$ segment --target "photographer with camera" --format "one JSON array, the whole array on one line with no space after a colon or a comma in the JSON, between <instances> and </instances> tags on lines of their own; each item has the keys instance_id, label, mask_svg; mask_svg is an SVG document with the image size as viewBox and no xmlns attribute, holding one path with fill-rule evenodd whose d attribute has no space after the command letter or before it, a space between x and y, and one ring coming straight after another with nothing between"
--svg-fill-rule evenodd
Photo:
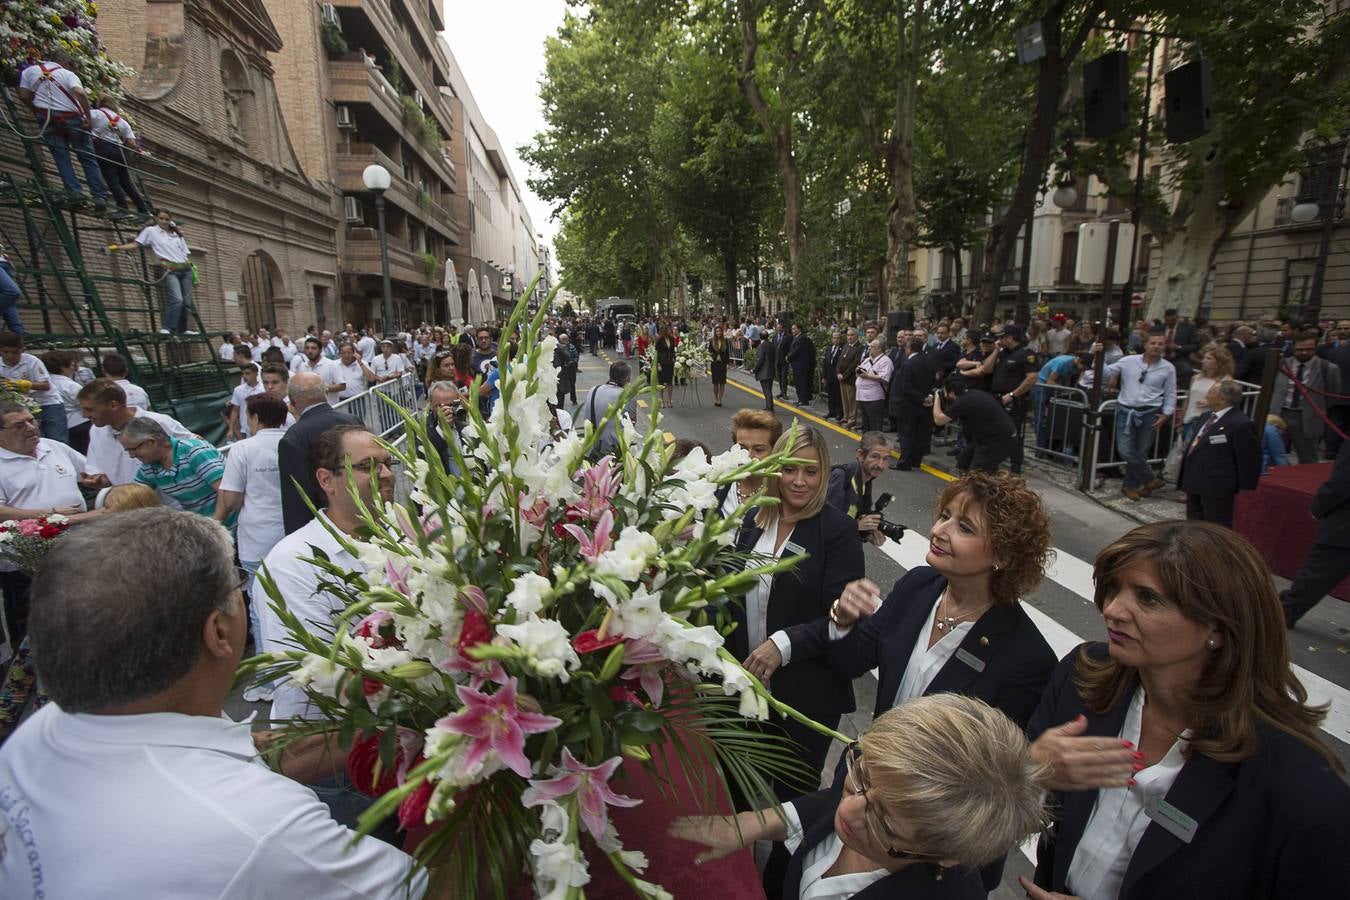
<instances>
[{"instance_id":1,"label":"photographer with camera","mask_svg":"<svg viewBox=\"0 0 1350 900\"><path fill-rule=\"evenodd\" d=\"M992 474L997 473L1002 463L1011 457L1019 439L1011 416L995 397L987 391L971 388L969 379L961 375L950 375L946 380L942 389L935 390L933 396L932 417L935 425L942 426L954 421L960 425L965 443L957 459L957 471L964 472L972 469Z\"/></svg>"},{"instance_id":2,"label":"photographer with camera","mask_svg":"<svg viewBox=\"0 0 1350 900\"><path fill-rule=\"evenodd\" d=\"M428 388L428 402L423 412L428 438L437 452L446 472L453 475L459 473L449 446L459 443L459 431L467 419L467 412L462 395L455 384L449 381L435 381Z\"/></svg>"},{"instance_id":3,"label":"photographer with camera","mask_svg":"<svg viewBox=\"0 0 1350 900\"><path fill-rule=\"evenodd\" d=\"M862 436L853 461L831 467L825 502L856 520L859 537L879 547L886 538L878 528L881 517L878 510L874 510L872 483L886 468L890 461L891 445L886 435L878 431L867 431Z\"/></svg>"}]
</instances>

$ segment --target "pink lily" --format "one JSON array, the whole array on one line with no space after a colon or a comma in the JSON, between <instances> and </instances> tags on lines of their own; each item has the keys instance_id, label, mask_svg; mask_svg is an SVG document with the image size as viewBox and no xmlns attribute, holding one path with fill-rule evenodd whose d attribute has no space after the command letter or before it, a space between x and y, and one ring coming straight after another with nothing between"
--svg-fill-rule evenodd
<instances>
[{"instance_id":1,"label":"pink lily","mask_svg":"<svg viewBox=\"0 0 1350 900\"><path fill-rule=\"evenodd\" d=\"M576 507L593 521L597 521L605 511L611 509L611 499L619 492L620 480L612 463L612 457L607 456L583 472L583 499Z\"/></svg>"},{"instance_id":2,"label":"pink lily","mask_svg":"<svg viewBox=\"0 0 1350 900\"><path fill-rule=\"evenodd\" d=\"M597 766L586 766L574 758L568 749L564 747L559 774L547 780L531 779L521 798L522 806L529 807L555 801L562 797L575 794L583 824L595 840L600 841L605 833L607 818L605 806L632 807L639 805L643 801L615 793L607 784L623 760L621 756L615 756Z\"/></svg>"},{"instance_id":3,"label":"pink lily","mask_svg":"<svg viewBox=\"0 0 1350 900\"><path fill-rule=\"evenodd\" d=\"M479 587L470 585L462 588L458 598L464 607L485 615L487 611L487 599L484 591Z\"/></svg>"},{"instance_id":4,"label":"pink lily","mask_svg":"<svg viewBox=\"0 0 1350 900\"><path fill-rule=\"evenodd\" d=\"M524 497L522 497L520 509L521 514L525 521L541 530L548 527L548 517L552 507L547 499L541 499L531 506L526 506Z\"/></svg>"},{"instance_id":5,"label":"pink lily","mask_svg":"<svg viewBox=\"0 0 1350 900\"><path fill-rule=\"evenodd\" d=\"M626 646L622 661L630 666L619 674L621 680L637 679L651 700L654 707L660 707L663 698L664 684L663 671L669 667L669 660L664 657L658 648L646 639L631 640Z\"/></svg>"},{"instance_id":6,"label":"pink lily","mask_svg":"<svg viewBox=\"0 0 1350 900\"><path fill-rule=\"evenodd\" d=\"M387 628L392 632L394 620L393 614L387 611L377 610L364 617L357 625L355 629L355 634L368 640L373 648L383 648L398 643L395 638L386 638L383 633Z\"/></svg>"},{"instance_id":7,"label":"pink lily","mask_svg":"<svg viewBox=\"0 0 1350 900\"><path fill-rule=\"evenodd\" d=\"M561 527L576 539L580 545L582 555L588 563L595 564L601 555L611 548L614 517L611 509L606 508L596 523L593 536L588 537L585 532L580 526L573 524L565 524Z\"/></svg>"},{"instance_id":8,"label":"pink lily","mask_svg":"<svg viewBox=\"0 0 1350 900\"><path fill-rule=\"evenodd\" d=\"M488 695L467 686L457 686L457 693L465 708L461 712L442 718L435 723L437 728L470 737L469 748L463 763L465 770L473 770L492 752L500 761L523 778L531 776L531 765L524 753L524 735L547 732L562 724L562 719L521 710L517 705L517 680L510 677L494 694Z\"/></svg>"},{"instance_id":9,"label":"pink lily","mask_svg":"<svg viewBox=\"0 0 1350 900\"><path fill-rule=\"evenodd\" d=\"M397 563L391 558L386 558L385 573L387 581L392 588L402 594L407 595L409 591L407 580L412 571L411 563Z\"/></svg>"}]
</instances>

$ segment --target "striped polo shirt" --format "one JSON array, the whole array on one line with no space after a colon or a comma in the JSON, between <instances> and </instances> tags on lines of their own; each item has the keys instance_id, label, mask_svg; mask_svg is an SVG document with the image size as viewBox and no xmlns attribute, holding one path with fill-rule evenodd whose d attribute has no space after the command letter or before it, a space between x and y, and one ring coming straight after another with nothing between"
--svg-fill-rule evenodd
<instances>
[{"instance_id":1,"label":"striped polo shirt","mask_svg":"<svg viewBox=\"0 0 1350 900\"><path fill-rule=\"evenodd\" d=\"M224 457L213 445L196 438L171 438L173 464L169 467L156 463L143 463L136 473L136 481L153 487L165 498L178 504L182 509L208 516L213 515L216 498L215 484L223 477L225 466Z\"/></svg>"}]
</instances>

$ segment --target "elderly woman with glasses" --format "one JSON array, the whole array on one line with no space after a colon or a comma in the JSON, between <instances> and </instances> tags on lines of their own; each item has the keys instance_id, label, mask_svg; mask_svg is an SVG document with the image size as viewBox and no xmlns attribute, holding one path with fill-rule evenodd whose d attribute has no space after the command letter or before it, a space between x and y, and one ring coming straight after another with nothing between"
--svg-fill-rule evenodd
<instances>
[{"instance_id":1,"label":"elderly woman with glasses","mask_svg":"<svg viewBox=\"0 0 1350 900\"><path fill-rule=\"evenodd\" d=\"M708 846L695 863L719 858L757 840L785 840L792 854L782 896L802 900L967 898L982 900L987 896L978 871L1042 828L1045 815L1042 804L1044 767L1034 761L1019 727L998 711L980 701L953 693L915 699L882 715L845 753L846 775L831 788L784 803L781 816L771 808L741 813L734 817L689 817L677 820L669 831L674 837Z\"/></svg>"}]
</instances>

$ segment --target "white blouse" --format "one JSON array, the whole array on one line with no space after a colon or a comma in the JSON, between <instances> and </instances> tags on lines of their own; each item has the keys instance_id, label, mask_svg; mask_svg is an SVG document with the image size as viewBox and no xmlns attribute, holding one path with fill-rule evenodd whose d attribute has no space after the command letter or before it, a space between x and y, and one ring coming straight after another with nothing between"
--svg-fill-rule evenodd
<instances>
[{"instance_id":1,"label":"white blouse","mask_svg":"<svg viewBox=\"0 0 1350 900\"><path fill-rule=\"evenodd\" d=\"M799 900L845 900L854 896L891 873L886 868L879 868L872 871L825 877L825 873L834 865L844 846L837 834L832 833L807 852L803 861L802 874L799 886ZM804 836L800 819L792 803L784 803L783 808L787 820L788 832L785 845L789 853L795 853L802 841Z\"/></svg>"},{"instance_id":2,"label":"white blouse","mask_svg":"<svg viewBox=\"0 0 1350 900\"><path fill-rule=\"evenodd\" d=\"M1158 763L1134 774L1135 787L1099 789L1095 806L1072 858L1066 880L1069 891L1083 900L1117 900L1130 859L1150 822L1146 810L1164 799L1185 763L1184 750L1191 732L1187 731L1176 741ZM1143 714L1146 698L1141 686L1132 699L1119 738L1139 745Z\"/></svg>"},{"instance_id":3,"label":"white blouse","mask_svg":"<svg viewBox=\"0 0 1350 900\"><path fill-rule=\"evenodd\" d=\"M782 657L782 666L790 663L790 642L785 632L780 630L772 636L767 635L767 609L773 583L773 574L759 576L745 598L748 650L752 652L771 636L777 646ZM753 557L779 558L791 541L792 530L786 535L781 546L776 551L775 546L779 520L775 516L765 528L752 550ZM750 565L756 565L752 558Z\"/></svg>"},{"instance_id":4,"label":"white blouse","mask_svg":"<svg viewBox=\"0 0 1350 900\"><path fill-rule=\"evenodd\" d=\"M892 706L896 707L909 700L923 696L931 682L957 651L966 635L973 627L974 622L960 622L930 647L927 641L933 630L936 617L936 611L941 604L941 597L933 605L916 641Z\"/></svg>"}]
</instances>

